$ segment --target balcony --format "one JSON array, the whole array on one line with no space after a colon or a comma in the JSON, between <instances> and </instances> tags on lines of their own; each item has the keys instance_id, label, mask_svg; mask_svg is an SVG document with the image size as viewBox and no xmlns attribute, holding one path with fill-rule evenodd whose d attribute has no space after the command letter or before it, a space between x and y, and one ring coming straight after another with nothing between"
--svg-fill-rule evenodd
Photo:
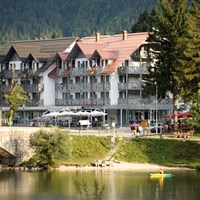
<instances>
[{"instance_id":1,"label":"balcony","mask_svg":"<svg viewBox=\"0 0 200 200\"><path fill-rule=\"evenodd\" d=\"M14 74L13 70L8 70L4 71L2 78L8 79L12 79L14 76L15 75L15 77L19 77L20 73L21 73L20 70L15 70L15 72Z\"/></svg>"},{"instance_id":2,"label":"balcony","mask_svg":"<svg viewBox=\"0 0 200 200\"><path fill-rule=\"evenodd\" d=\"M119 98L118 100L118 104L121 105L125 105L130 106L130 105L137 109L155 109L155 98ZM157 104L158 108L167 109L172 109L173 104L173 100L171 99L158 99Z\"/></svg>"},{"instance_id":3,"label":"balcony","mask_svg":"<svg viewBox=\"0 0 200 200\"><path fill-rule=\"evenodd\" d=\"M36 100L38 99L32 99L34 100L30 100L30 102L27 102L26 106L30 107L35 106L44 106L44 101L45 100L41 99Z\"/></svg>"},{"instance_id":4,"label":"balcony","mask_svg":"<svg viewBox=\"0 0 200 200\"><path fill-rule=\"evenodd\" d=\"M86 76L87 74L87 69L88 68L84 67L79 69L77 68L72 68L70 72L70 75L73 76Z\"/></svg>"},{"instance_id":5,"label":"balcony","mask_svg":"<svg viewBox=\"0 0 200 200\"><path fill-rule=\"evenodd\" d=\"M148 74L148 70L146 65L144 62L141 67L139 66L134 65L136 66L124 66L119 68L118 71L119 75L132 74Z\"/></svg>"},{"instance_id":6,"label":"balcony","mask_svg":"<svg viewBox=\"0 0 200 200\"><path fill-rule=\"evenodd\" d=\"M109 82L103 83L99 83L95 82L97 83L79 83L63 84L57 84L56 86L56 90L60 91L61 92L89 92L93 91L98 92L109 91L110 89L110 84Z\"/></svg>"},{"instance_id":7,"label":"balcony","mask_svg":"<svg viewBox=\"0 0 200 200\"><path fill-rule=\"evenodd\" d=\"M30 102L27 102L25 106L29 107L36 106L44 106L44 100L42 99L38 99L40 100L33 99L35 100L30 100ZM0 106L7 107L10 105L4 100L0 100ZM22 107L23 105L22 104L18 105Z\"/></svg>"},{"instance_id":8,"label":"balcony","mask_svg":"<svg viewBox=\"0 0 200 200\"><path fill-rule=\"evenodd\" d=\"M2 93L6 92L9 88L11 86L7 85L0 85L0 92Z\"/></svg>"},{"instance_id":9,"label":"balcony","mask_svg":"<svg viewBox=\"0 0 200 200\"><path fill-rule=\"evenodd\" d=\"M119 83L118 85L118 89L121 90L142 90L142 87L140 81L131 81L133 82L125 83Z\"/></svg>"},{"instance_id":10,"label":"balcony","mask_svg":"<svg viewBox=\"0 0 200 200\"><path fill-rule=\"evenodd\" d=\"M38 93L44 90L44 84L21 84L20 86L27 92L34 93Z\"/></svg>"},{"instance_id":11,"label":"balcony","mask_svg":"<svg viewBox=\"0 0 200 200\"><path fill-rule=\"evenodd\" d=\"M93 105L95 106L110 105L110 98L106 98L105 100L102 98L98 98L92 99L89 98L85 99L56 99L56 103L55 101L56 106L67 106L65 105L72 106L88 106Z\"/></svg>"}]
</instances>

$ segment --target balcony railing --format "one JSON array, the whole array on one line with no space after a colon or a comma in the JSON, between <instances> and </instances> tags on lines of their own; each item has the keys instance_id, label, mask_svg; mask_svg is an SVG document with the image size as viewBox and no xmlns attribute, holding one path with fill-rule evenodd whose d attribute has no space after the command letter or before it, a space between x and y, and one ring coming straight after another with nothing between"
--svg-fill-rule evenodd
<instances>
[{"instance_id":1,"label":"balcony railing","mask_svg":"<svg viewBox=\"0 0 200 200\"><path fill-rule=\"evenodd\" d=\"M0 92L4 93L5 92L9 89L10 86L8 85L0 85Z\"/></svg>"},{"instance_id":2,"label":"balcony railing","mask_svg":"<svg viewBox=\"0 0 200 200\"><path fill-rule=\"evenodd\" d=\"M33 99L35 100L30 100L30 102L28 102L24 105L27 106L29 107L34 106L44 106L44 100L42 99L38 99L40 100ZM0 100L0 106L7 107L10 105L4 100ZM21 104L18 105L22 107L23 105Z\"/></svg>"},{"instance_id":3,"label":"balcony railing","mask_svg":"<svg viewBox=\"0 0 200 200\"><path fill-rule=\"evenodd\" d=\"M110 86L111 87L109 82L103 83L99 83L95 82L97 83L70 83L69 85L67 84L57 84L56 86L56 90L58 90L62 92L89 92L93 91L97 92L101 92L105 91L105 92L110 90Z\"/></svg>"},{"instance_id":4,"label":"balcony railing","mask_svg":"<svg viewBox=\"0 0 200 200\"><path fill-rule=\"evenodd\" d=\"M56 103L55 101L56 106L66 106L64 105L73 106L78 105L85 106L94 105L99 106L106 105L110 105L110 98L102 99L104 98L100 98L92 99L88 98L86 99L56 99Z\"/></svg>"},{"instance_id":5,"label":"balcony railing","mask_svg":"<svg viewBox=\"0 0 200 200\"><path fill-rule=\"evenodd\" d=\"M86 75L87 69L88 68L84 67L79 69L77 68L72 68L70 71L70 75L75 76L77 76Z\"/></svg>"},{"instance_id":6,"label":"balcony railing","mask_svg":"<svg viewBox=\"0 0 200 200\"><path fill-rule=\"evenodd\" d=\"M15 72L12 71L14 70L6 70L3 75L5 75L1 78L12 79L14 76L15 75L16 77L20 77L19 74L20 74L20 70L15 70ZM15 74L14 74L14 73L15 73Z\"/></svg>"},{"instance_id":7,"label":"balcony railing","mask_svg":"<svg viewBox=\"0 0 200 200\"><path fill-rule=\"evenodd\" d=\"M31 92L38 93L44 90L44 84L21 84L20 86L27 92Z\"/></svg>"},{"instance_id":8,"label":"balcony railing","mask_svg":"<svg viewBox=\"0 0 200 200\"><path fill-rule=\"evenodd\" d=\"M131 81L133 82L125 83L119 83L118 86L119 90L141 90L142 88L140 81Z\"/></svg>"},{"instance_id":9,"label":"balcony railing","mask_svg":"<svg viewBox=\"0 0 200 200\"><path fill-rule=\"evenodd\" d=\"M142 108L155 109L156 105L155 98L119 98L118 100L118 104L121 105L131 105L136 108ZM167 108L172 107L173 103L173 100L171 99L158 99L157 102L157 106L160 107L165 108L165 107Z\"/></svg>"},{"instance_id":10,"label":"balcony railing","mask_svg":"<svg viewBox=\"0 0 200 200\"><path fill-rule=\"evenodd\" d=\"M42 99L36 100L38 99L32 99L34 100L30 100L30 102L28 102L27 101L26 106L30 107L33 106L44 106L44 100Z\"/></svg>"},{"instance_id":11,"label":"balcony railing","mask_svg":"<svg viewBox=\"0 0 200 200\"><path fill-rule=\"evenodd\" d=\"M118 69L118 73L122 75L125 74L148 74L148 70L146 66L144 65L140 66L142 67L136 66L125 66L121 67Z\"/></svg>"}]
</instances>

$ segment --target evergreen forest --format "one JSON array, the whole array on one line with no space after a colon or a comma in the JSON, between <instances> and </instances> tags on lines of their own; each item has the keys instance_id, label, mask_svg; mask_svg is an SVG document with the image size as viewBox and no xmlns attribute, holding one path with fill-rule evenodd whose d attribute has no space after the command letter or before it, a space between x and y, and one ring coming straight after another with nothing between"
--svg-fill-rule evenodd
<instances>
[{"instance_id":1,"label":"evergreen forest","mask_svg":"<svg viewBox=\"0 0 200 200\"><path fill-rule=\"evenodd\" d=\"M123 30L127 30L131 33L132 28L137 21L139 16L143 12L152 10L157 4L157 0L0 0L0 46L10 41L17 40L32 39L36 37L45 36L49 38L52 37L67 37L74 36L81 37L93 35L97 31L103 34L114 34L119 33Z\"/></svg>"}]
</instances>

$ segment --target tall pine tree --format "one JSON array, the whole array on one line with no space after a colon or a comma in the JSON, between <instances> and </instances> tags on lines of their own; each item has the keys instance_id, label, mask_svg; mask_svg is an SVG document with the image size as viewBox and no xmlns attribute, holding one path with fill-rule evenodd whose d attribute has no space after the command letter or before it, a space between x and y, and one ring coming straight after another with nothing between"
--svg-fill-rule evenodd
<instances>
[{"instance_id":1,"label":"tall pine tree","mask_svg":"<svg viewBox=\"0 0 200 200\"><path fill-rule=\"evenodd\" d=\"M198 90L200 90L200 0L194 0L192 6L192 8L190 12L189 24L188 33L185 38L181 39L186 45L183 56L184 57L179 60L181 68L180 66L179 72L182 76L176 78L178 82L181 92L180 94L186 102L192 100L193 96L197 94Z\"/></svg>"},{"instance_id":2,"label":"tall pine tree","mask_svg":"<svg viewBox=\"0 0 200 200\"><path fill-rule=\"evenodd\" d=\"M173 96L174 128L176 131L178 127L177 109L177 105L179 96L179 90L177 78L181 75L179 70L180 64L180 59L182 59L183 52L185 48L185 43L182 42L182 38L186 36L188 29L188 7L189 5L187 0L158 0L160 8L156 9L155 22L153 30L149 37L150 46L149 51L150 55L156 57L156 61L149 69L149 75L148 79L157 82L159 91L161 91L165 94L170 92Z\"/></svg>"}]
</instances>

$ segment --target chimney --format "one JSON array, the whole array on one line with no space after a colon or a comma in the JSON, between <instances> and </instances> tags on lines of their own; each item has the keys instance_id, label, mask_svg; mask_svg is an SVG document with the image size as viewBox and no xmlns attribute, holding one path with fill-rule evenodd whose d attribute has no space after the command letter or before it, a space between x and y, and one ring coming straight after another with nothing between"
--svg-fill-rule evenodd
<instances>
[{"instance_id":1,"label":"chimney","mask_svg":"<svg viewBox=\"0 0 200 200\"><path fill-rule=\"evenodd\" d=\"M100 38L100 33L98 32L96 32L96 42L99 42Z\"/></svg>"},{"instance_id":2,"label":"chimney","mask_svg":"<svg viewBox=\"0 0 200 200\"><path fill-rule=\"evenodd\" d=\"M123 40L126 40L127 38L127 31L125 30L123 30Z\"/></svg>"}]
</instances>

